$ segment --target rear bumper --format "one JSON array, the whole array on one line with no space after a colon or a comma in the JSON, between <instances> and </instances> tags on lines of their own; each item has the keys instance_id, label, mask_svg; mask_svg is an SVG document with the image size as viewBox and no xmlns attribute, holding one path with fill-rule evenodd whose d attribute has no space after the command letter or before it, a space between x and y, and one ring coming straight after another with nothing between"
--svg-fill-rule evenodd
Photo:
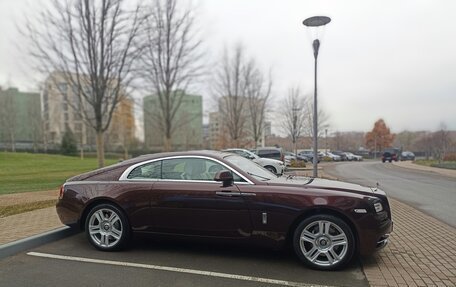
<instances>
[{"instance_id":1,"label":"rear bumper","mask_svg":"<svg viewBox=\"0 0 456 287\"><path fill-rule=\"evenodd\" d=\"M61 222L65 225L70 226L74 226L79 224L79 213L75 207L65 203L61 200L59 200L56 206L56 211L58 215Z\"/></svg>"}]
</instances>

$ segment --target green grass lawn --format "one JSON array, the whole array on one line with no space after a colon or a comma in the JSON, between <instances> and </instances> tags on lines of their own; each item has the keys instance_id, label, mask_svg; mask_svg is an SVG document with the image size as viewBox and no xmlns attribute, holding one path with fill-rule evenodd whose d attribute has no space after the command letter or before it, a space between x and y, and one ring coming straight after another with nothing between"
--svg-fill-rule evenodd
<instances>
[{"instance_id":1,"label":"green grass lawn","mask_svg":"<svg viewBox=\"0 0 456 287\"><path fill-rule=\"evenodd\" d=\"M93 170L97 168L97 158L86 158L82 160L78 157L74 157L58 155L19 153L0 152L0 194L47 190L56 189L70 177L88 171ZM118 160L106 159L104 164L109 165L118 162Z\"/></svg>"}]
</instances>

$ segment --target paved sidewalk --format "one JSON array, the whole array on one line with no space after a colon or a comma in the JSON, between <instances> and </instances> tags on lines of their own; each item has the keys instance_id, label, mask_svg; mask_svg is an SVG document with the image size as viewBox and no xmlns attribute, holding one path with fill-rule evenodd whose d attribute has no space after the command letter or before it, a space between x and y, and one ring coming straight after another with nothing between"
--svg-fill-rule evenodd
<instances>
[{"instance_id":1,"label":"paved sidewalk","mask_svg":"<svg viewBox=\"0 0 456 287\"><path fill-rule=\"evenodd\" d=\"M40 209L32 211L0 218L0 245L46 232L63 226L57 215L55 207L50 207L48 208Z\"/></svg>"},{"instance_id":2,"label":"paved sidewalk","mask_svg":"<svg viewBox=\"0 0 456 287\"><path fill-rule=\"evenodd\" d=\"M456 178L456 170L432 167L420 165L415 163L411 161L399 161L397 162L393 162L394 165L397 166L410 169L418 170L440 174L445 176L452 177Z\"/></svg>"},{"instance_id":3,"label":"paved sidewalk","mask_svg":"<svg viewBox=\"0 0 456 287\"><path fill-rule=\"evenodd\" d=\"M394 199L390 199L395 227L390 239L390 244L382 250L371 256L362 259L364 272L371 286L456 286L456 249L454 245L456 234L456 229L441 222L413 208Z\"/></svg>"}]
</instances>

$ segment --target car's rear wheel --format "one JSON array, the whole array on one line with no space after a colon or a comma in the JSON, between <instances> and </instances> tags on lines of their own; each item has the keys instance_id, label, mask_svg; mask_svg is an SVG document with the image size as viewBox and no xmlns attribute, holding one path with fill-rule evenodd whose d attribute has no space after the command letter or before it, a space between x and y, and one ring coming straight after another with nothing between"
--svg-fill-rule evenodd
<instances>
[{"instance_id":1,"label":"car's rear wheel","mask_svg":"<svg viewBox=\"0 0 456 287\"><path fill-rule=\"evenodd\" d=\"M295 231L293 239L293 244L295 252L302 262L312 268L322 270L332 270L341 268L347 264L351 259L355 250L355 242L352 230L343 220L331 215L314 215L302 221L298 226Z\"/></svg>"},{"instance_id":2,"label":"car's rear wheel","mask_svg":"<svg viewBox=\"0 0 456 287\"><path fill-rule=\"evenodd\" d=\"M115 206L111 204L100 204L91 209L86 219L85 230L90 243L96 248L103 251L110 251L122 249L127 244L130 234L130 227L127 219L123 212Z\"/></svg>"},{"instance_id":3,"label":"car's rear wheel","mask_svg":"<svg viewBox=\"0 0 456 287\"><path fill-rule=\"evenodd\" d=\"M277 174L277 171L274 167L270 166L265 166L266 169L275 174Z\"/></svg>"}]
</instances>

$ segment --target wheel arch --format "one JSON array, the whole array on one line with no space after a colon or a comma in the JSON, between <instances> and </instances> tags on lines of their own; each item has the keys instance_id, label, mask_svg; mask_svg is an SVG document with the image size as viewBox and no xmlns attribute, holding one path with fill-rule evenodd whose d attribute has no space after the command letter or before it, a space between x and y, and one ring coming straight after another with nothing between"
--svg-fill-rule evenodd
<instances>
[{"instance_id":1,"label":"wheel arch","mask_svg":"<svg viewBox=\"0 0 456 287\"><path fill-rule=\"evenodd\" d=\"M294 219L287 232L286 238L286 242L287 246L292 245L293 237L295 231L299 224L306 218L315 215L330 215L335 216L339 218L345 222L350 228L353 234L355 241L355 253L358 253L359 249L359 236L358 231L353 221L341 212L327 207L317 207L306 211L302 212L299 216Z\"/></svg>"},{"instance_id":2,"label":"wheel arch","mask_svg":"<svg viewBox=\"0 0 456 287\"><path fill-rule=\"evenodd\" d=\"M276 174L277 172L277 168L270 164L267 164L263 167L267 169L269 168L272 169Z\"/></svg>"}]
</instances>

